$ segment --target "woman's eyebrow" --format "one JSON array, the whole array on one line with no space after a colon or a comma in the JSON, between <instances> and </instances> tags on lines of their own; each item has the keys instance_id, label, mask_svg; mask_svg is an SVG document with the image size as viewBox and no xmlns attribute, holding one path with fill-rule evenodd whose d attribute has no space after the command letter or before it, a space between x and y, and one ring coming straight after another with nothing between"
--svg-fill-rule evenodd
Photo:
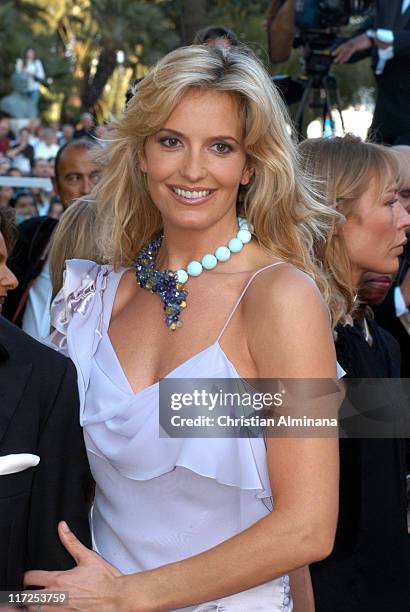
<instances>
[{"instance_id":1,"label":"woman's eyebrow","mask_svg":"<svg viewBox=\"0 0 410 612\"><path fill-rule=\"evenodd\" d=\"M236 144L240 144L239 143L233 136L225 135L213 135L207 139L208 141L220 139L221 140L230 140L236 143ZM162 132L171 133L179 137L183 138L187 137L185 135L177 130L170 128L165 127L158 130L158 134Z\"/></svg>"}]
</instances>

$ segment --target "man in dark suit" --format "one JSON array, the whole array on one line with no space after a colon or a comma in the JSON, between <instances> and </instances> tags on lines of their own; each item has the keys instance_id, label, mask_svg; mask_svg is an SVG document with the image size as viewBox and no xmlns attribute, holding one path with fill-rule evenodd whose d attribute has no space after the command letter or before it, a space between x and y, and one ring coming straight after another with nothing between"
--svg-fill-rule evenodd
<instances>
[{"instance_id":1,"label":"man in dark suit","mask_svg":"<svg viewBox=\"0 0 410 612\"><path fill-rule=\"evenodd\" d=\"M92 486L92 480L89 469L78 415L79 407L75 368L68 359L38 343L5 319L0 315L0 590L18 590L22 588L24 572L29 569L42 568L51 570L72 568L75 563L58 540L57 527L59 520L65 520L86 546L91 546L88 517ZM16 278L6 265L8 248L12 246L13 228L9 210L0 209L0 314L6 293L17 286Z\"/></svg>"},{"instance_id":2,"label":"man in dark suit","mask_svg":"<svg viewBox=\"0 0 410 612\"><path fill-rule=\"evenodd\" d=\"M364 27L349 40L337 47L333 54L335 63L344 63L350 61L357 61L371 54L373 70L376 78L378 90L375 112L370 132L375 139L386 144L410 144L410 115L409 111L410 99L410 0L378 0L376 4L376 15L367 20Z\"/></svg>"}]
</instances>

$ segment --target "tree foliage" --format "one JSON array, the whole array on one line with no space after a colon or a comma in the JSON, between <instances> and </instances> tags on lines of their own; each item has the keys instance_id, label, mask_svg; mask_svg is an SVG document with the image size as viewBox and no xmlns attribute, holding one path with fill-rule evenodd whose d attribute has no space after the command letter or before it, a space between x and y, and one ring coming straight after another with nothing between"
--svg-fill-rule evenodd
<instances>
[{"instance_id":1,"label":"tree foliage","mask_svg":"<svg viewBox=\"0 0 410 612\"><path fill-rule=\"evenodd\" d=\"M164 53L182 44L191 44L196 30L211 24L223 25L235 31L241 41L249 45L264 62L272 73L285 73L296 75L301 72L300 53L295 50L289 62L283 65L269 66L264 22L271 0L7 0L0 3L0 47L2 51L2 61L0 65L0 96L10 92L10 77L13 72L16 58L21 56L25 48L32 46L42 60L47 74L53 83L43 91L42 106L44 113L51 104L68 118L75 117L84 109L91 109L101 118L120 109L128 81L140 76ZM336 70L345 104L356 100L359 86L371 88L373 84L368 64L361 62L353 66L340 67Z\"/></svg>"}]
</instances>

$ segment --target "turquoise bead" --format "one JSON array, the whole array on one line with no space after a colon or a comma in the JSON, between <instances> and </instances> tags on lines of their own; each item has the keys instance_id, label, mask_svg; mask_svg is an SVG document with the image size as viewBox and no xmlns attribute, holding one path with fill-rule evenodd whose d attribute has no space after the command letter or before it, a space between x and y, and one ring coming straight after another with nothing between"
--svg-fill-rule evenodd
<instances>
[{"instance_id":1,"label":"turquoise bead","mask_svg":"<svg viewBox=\"0 0 410 612\"><path fill-rule=\"evenodd\" d=\"M186 283L188 279L188 275L186 271L183 269L179 269L176 273L178 280L178 282L182 284Z\"/></svg>"},{"instance_id":2,"label":"turquoise bead","mask_svg":"<svg viewBox=\"0 0 410 612\"><path fill-rule=\"evenodd\" d=\"M211 270L215 268L218 262L217 258L214 255L210 254L206 254L202 259L202 266L207 270Z\"/></svg>"},{"instance_id":3,"label":"turquoise bead","mask_svg":"<svg viewBox=\"0 0 410 612\"><path fill-rule=\"evenodd\" d=\"M194 260L189 263L187 267L187 271L189 275L195 277L199 276L202 272L203 268L200 262L195 260Z\"/></svg>"},{"instance_id":4,"label":"turquoise bead","mask_svg":"<svg viewBox=\"0 0 410 612\"><path fill-rule=\"evenodd\" d=\"M226 247L225 246L221 246L216 249L215 254L216 259L221 262L225 262L229 260L231 254L230 250Z\"/></svg>"},{"instance_id":5,"label":"turquoise bead","mask_svg":"<svg viewBox=\"0 0 410 612\"><path fill-rule=\"evenodd\" d=\"M236 238L234 238L230 240L228 244L229 250L233 253L237 253L241 251L243 247L243 244L240 239Z\"/></svg>"},{"instance_id":6,"label":"turquoise bead","mask_svg":"<svg viewBox=\"0 0 410 612\"><path fill-rule=\"evenodd\" d=\"M237 234L237 238L244 244L246 244L251 241L252 236L248 229L242 229L240 230L239 230Z\"/></svg>"}]
</instances>

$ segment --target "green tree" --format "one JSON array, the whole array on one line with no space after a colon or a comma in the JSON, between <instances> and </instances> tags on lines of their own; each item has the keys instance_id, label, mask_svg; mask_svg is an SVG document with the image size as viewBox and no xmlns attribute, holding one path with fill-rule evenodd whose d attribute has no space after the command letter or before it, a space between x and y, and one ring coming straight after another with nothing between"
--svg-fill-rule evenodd
<instances>
[{"instance_id":1,"label":"green tree","mask_svg":"<svg viewBox=\"0 0 410 612\"><path fill-rule=\"evenodd\" d=\"M134 66L140 61L144 63L153 63L162 55L178 44L178 39L172 22L166 18L158 5L142 1L116 0L93 0L90 4L90 13L91 19L89 31L84 35L95 35L94 42L99 48L95 71L87 81L82 97L84 109L92 108L101 96L106 85L112 76L117 65L117 51L123 51L125 62Z\"/></svg>"}]
</instances>

